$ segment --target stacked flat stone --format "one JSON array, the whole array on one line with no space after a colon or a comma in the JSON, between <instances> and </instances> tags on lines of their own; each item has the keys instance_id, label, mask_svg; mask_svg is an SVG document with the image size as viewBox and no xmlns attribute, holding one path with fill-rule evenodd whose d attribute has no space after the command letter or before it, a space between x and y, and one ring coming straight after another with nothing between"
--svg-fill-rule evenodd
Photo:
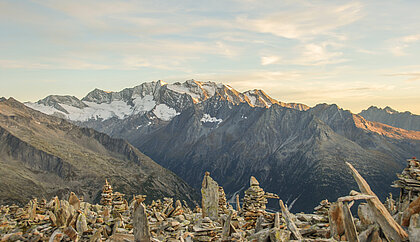
<instances>
[{"instance_id":1,"label":"stacked flat stone","mask_svg":"<svg viewBox=\"0 0 420 242\"><path fill-rule=\"evenodd\" d=\"M420 164L419 160L414 157L407 160L407 167L403 170L401 174L397 174L398 180L394 181L394 185L391 186L395 187L400 188L400 194L398 208L399 211L404 211L412 201L416 199L420 194Z\"/></svg>"},{"instance_id":2,"label":"stacked flat stone","mask_svg":"<svg viewBox=\"0 0 420 242\"><path fill-rule=\"evenodd\" d=\"M105 186L104 184L102 191L100 204L107 206L111 206L112 204L112 196L113 190L112 192L112 187L108 182L106 178L105 182Z\"/></svg>"},{"instance_id":3,"label":"stacked flat stone","mask_svg":"<svg viewBox=\"0 0 420 242\"><path fill-rule=\"evenodd\" d=\"M188 227L192 222L186 218L191 218L192 213L190 209L185 209L179 200L175 201L175 206L172 205L173 199L171 198L164 198L164 204L160 200L154 201L147 207L147 212L150 229L152 237L157 239L160 241L179 241L183 238L188 237ZM190 211L190 213L186 213L185 211Z\"/></svg>"},{"instance_id":4,"label":"stacked flat stone","mask_svg":"<svg viewBox=\"0 0 420 242\"><path fill-rule=\"evenodd\" d=\"M314 208L315 212L314 213L318 215L328 216L328 212L330 207L331 207L331 203L326 199L324 200L322 200L318 206Z\"/></svg>"},{"instance_id":5,"label":"stacked flat stone","mask_svg":"<svg viewBox=\"0 0 420 242\"><path fill-rule=\"evenodd\" d=\"M248 226L254 226L256 221L258 217L262 215L264 216L266 213L265 209L266 209L267 200L264 190L260 187L258 182L255 177L251 176L250 183L250 188L245 191L245 195L243 201L243 205L242 212L244 216L246 222L248 222Z\"/></svg>"},{"instance_id":6,"label":"stacked flat stone","mask_svg":"<svg viewBox=\"0 0 420 242\"><path fill-rule=\"evenodd\" d=\"M227 201L226 196L224 190L222 186L219 186L219 191L218 189L219 195L219 214L224 214L228 213Z\"/></svg>"},{"instance_id":7,"label":"stacked flat stone","mask_svg":"<svg viewBox=\"0 0 420 242\"><path fill-rule=\"evenodd\" d=\"M208 217L204 218L198 222L198 224L192 227L193 232L194 236L194 241L217 241L220 239L220 235L222 228L223 227L219 226Z\"/></svg>"},{"instance_id":8,"label":"stacked flat stone","mask_svg":"<svg viewBox=\"0 0 420 242\"><path fill-rule=\"evenodd\" d=\"M273 193L267 192L265 192L265 197L267 198L276 199L280 199L278 195Z\"/></svg>"},{"instance_id":9,"label":"stacked flat stone","mask_svg":"<svg viewBox=\"0 0 420 242\"><path fill-rule=\"evenodd\" d=\"M128 209L127 204L123 197L126 195L118 192L116 192L112 194L112 206L113 210L115 210L121 213L122 213Z\"/></svg>"}]
</instances>

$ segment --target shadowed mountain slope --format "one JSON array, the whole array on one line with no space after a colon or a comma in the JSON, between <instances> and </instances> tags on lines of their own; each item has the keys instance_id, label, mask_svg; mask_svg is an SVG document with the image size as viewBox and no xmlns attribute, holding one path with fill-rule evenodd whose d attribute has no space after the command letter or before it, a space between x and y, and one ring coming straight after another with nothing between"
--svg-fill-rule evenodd
<instances>
[{"instance_id":1,"label":"shadowed mountain slope","mask_svg":"<svg viewBox=\"0 0 420 242\"><path fill-rule=\"evenodd\" d=\"M49 198L54 195L67 195L71 190L83 196L86 201L99 201L102 186L106 178L113 184L115 190L126 194L128 199L134 194L146 194L149 199L168 196L186 200L191 203L195 200L196 193L192 188L174 174L159 165L124 140L112 138L107 135L88 128L81 128L65 120L47 115L29 108L13 99L0 99L0 183L0 203L24 203L34 196Z\"/></svg>"}]
</instances>

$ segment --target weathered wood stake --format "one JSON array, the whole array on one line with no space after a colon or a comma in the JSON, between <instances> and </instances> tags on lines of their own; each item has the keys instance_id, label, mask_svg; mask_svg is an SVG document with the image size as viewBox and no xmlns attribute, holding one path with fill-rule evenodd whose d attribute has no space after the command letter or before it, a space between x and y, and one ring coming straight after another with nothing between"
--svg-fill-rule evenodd
<instances>
[{"instance_id":1,"label":"weathered wood stake","mask_svg":"<svg viewBox=\"0 0 420 242\"><path fill-rule=\"evenodd\" d=\"M285 208L284 204L282 200L279 200L279 202L282 212L282 216L285 218L288 229L290 230L298 241L302 241L303 239L303 238L294 222L290 213L286 207Z\"/></svg>"},{"instance_id":2,"label":"weathered wood stake","mask_svg":"<svg viewBox=\"0 0 420 242\"><path fill-rule=\"evenodd\" d=\"M367 201L369 207L372 211L374 216L375 221L379 224L383 232L389 241L396 241L394 242L404 241L408 240L408 235L396 221L392 217L376 195L371 189L369 185L366 181L350 163L346 162L347 166L349 167L351 171L353 176L357 183L361 192L365 194L375 196L375 198L369 199Z\"/></svg>"}]
</instances>

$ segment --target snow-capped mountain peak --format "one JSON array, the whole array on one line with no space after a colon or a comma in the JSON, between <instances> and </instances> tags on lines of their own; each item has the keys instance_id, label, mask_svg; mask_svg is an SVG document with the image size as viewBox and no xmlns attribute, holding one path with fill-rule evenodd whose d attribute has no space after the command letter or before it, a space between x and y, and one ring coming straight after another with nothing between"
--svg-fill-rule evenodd
<instances>
[{"instance_id":1,"label":"snow-capped mountain peak","mask_svg":"<svg viewBox=\"0 0 420 242\"><path fill-rule=\"evenodd\" d=\"M261 90L252 90L241 93L230 86L220 83L190 80L168 84L160 80L153 82L146 82L131 88L126 88L117 92L110 92L101 90L96 88L90 92L80 100L73 96L65 96L51 95L35 103L26 103L26 105L39 111L71 120L83 122L91 120L107 120L112 118L123 119L136 115L147 115L148 119L152 119L156 118L163 121L169 121L174 117L187 108L217 96L217 99L225 100L234 105L245 103L253 107L263 107L268 108L275 103L284 106L289 105L273 99Z\"/></svg>"}]
</instances>

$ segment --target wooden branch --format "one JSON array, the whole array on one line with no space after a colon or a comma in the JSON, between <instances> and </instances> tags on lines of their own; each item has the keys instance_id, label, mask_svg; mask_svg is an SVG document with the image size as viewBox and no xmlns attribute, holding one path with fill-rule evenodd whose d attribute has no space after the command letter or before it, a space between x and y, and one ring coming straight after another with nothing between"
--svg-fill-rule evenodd
<instances>
[{"instance_id":1,"label":"wooden branch","mask_svg":"<svg viewBox=\"0 0 420 242\"><path fill-rule=\"evenodd\" d=\"M349 196L347 196L338 198L337 202L347 202L357 200L362 200L362 199L366 200L375 198L375 196L363 194L359 194L361 195Z\"/></svg>"},{"instance_id":2,"label":"wooden branch","mask_svg":"<svg viewBox=\"0 0 420 242\"><path fill-rule=\"evenodd\" d=\"M279 200L279 203L282 211L282 215L284 218L286 222L288 229L291 231L298 241L302 241L303 239L303 238L294 222L290 213L286 207L285 208L284 204L282 200Z\"/></svg>"},{"instance_id":3,"label":"wooden branch","mask_svg":"<svg viewBox=\"0 0 420 242\"><path fill-rule=\"evenodd\" d=\"M344 203L339 202L339 206L342 206L343 212L344 221L344 225L346 237L349 242L359 242L357 235L357 231L354 222L353 217L347 203L342 204Z\"/></svg>"},{"instance_id":4,"label":"wooden branch","mask_svg":"<svg viewBox=\"0 0 420 242\"><path fill-rule=\"evenodd\" d=\"M353 176L357 183L361 192L365 194L374 196L376 198L368 199L367 202L369 207L373 213L375 221L379 224L382 230L389 241L396 241L394 242L404 241L408 240L408 235L396 221L391 216L388 211L371 189L369 185L366 181L350 163L346 162L347 166L349 167L351 171Z\"/></svg>"}]
</instances>

